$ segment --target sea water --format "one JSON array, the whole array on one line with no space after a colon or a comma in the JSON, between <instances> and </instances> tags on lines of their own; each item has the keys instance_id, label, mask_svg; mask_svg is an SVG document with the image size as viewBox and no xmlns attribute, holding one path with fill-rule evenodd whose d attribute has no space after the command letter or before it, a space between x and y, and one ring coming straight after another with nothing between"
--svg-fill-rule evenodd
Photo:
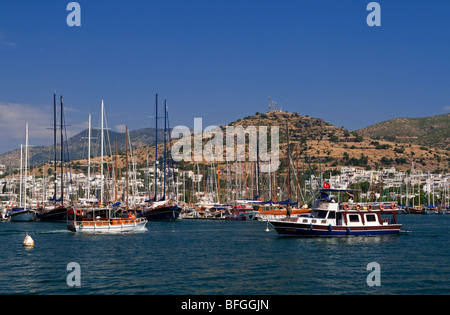
<instances>
[{"instance_id":1,"label":"sea water","mask_svg":"<svg viewBox=\"0 0 450 315\"><path fill-rule=\"evenodd\" d=\"M67 231L65 223L36 223L0 222L0 294L68 294L199 295L270 295L329 294L450 294L450 215L399 215L399 220L409 232L398 236L351 237L333 238L291 238L279 237L272 227L268 233L266 222L256 222L184 220L179 222L148 222L147 231L112 235L99 235L77 234ZM370 286L368 281L371 271L366 267L374 263L379 265L379 286ZM66 267L71 263L79 266L79 286L70 286L71 270ZM34 248L26 248L21 244L27 233L35 240Z\"/></svg>"}]
</instances>

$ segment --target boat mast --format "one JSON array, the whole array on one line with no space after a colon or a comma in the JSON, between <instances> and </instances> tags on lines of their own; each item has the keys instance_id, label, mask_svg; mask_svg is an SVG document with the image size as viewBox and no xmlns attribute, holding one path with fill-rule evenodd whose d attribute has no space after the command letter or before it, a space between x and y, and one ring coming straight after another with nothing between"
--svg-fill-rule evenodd
<instances>
[{"instance_id":1,"label":"boat mast","mask_svg":"<svg viewBox=\"0 0 450 315\"><path fill-rule=\"evenodd\" d=\"M286 123L287 141L287 158L288 176L288 202L290 202L291 195L290 174L290 150L289 135L288 122L286 119Z\"/></svg>"},{"instance_id":2,"label":"boat mast","mask_svg":"<svg viewBox=\"0 0 450 315\"><path fill-rule=\"evenodd\" d=\"M155 166L154 171L155 193L154 200L157 201L157 171L158 147L158 94L156 94L156 99L155 104L156 109L155 122Z\"/></svg>"},{"instance_id":3,"label":"boat mast","mask_svg":"<svg viewBox=\"0 0 450 315\"><path fill-rule=\"evenodd\" d=\"M57 128L56 123L57 125L56 118L57 113L56 106L56 91L54 94L54 204L56 204L57 181Z\"/></svg>"},{"instance_id":4,"label":"boat mast","mask_svg":"<svg viewBox=\"0 0 450 315\"><path fill-rule=\"evenodd\" d=\"M258 136L256 140L257 142L257 156L256 173L256 181L257 197L260 198L260 188L259 177L260 179L259 173L260 169L259 164L259 138Z\"/></svg>"},{"instance_id":5,"label":"boat mast","mask_svg":"<svg viewBox=\"0 0 450 315\"><path fill-rule=\"evenodd\" d=\"M22 207L23 201L23 144L20 145L21 149L21 153L20 168L20 192L19 196L20 200L20 208Z\"/></svg>"},{"instance_id":6,"label":"boat mast","mask_svg":"<svg viewBox=\"0 0 450 315\"><path fill-rule=\"evenodd\" d=\"M117 202L117 184L118 172L117 157L118 153L117 144L117 138L115 141L115 156L114 160L115 164L114 181L114 191L115 195L114 202Z\"/></svg>"},{"instance_id":7,"label":"boat mast","mask_svg":"<svg viewBox=\"0 0 450 315\"><path fill-rule=\"evenodd\" d=\"M164 168L163 167L164 177L164 187L163 200L167 199L166 198L166 177L167 159L167 139L166 141L167 133L167 98L165 101L165 106L164 125L164 164L163 162Z\"/></svg>"},{"instance_id":8,"label":"boat mast","mask_svg":"<svg viewBox=\"0 0 450 315\"><path fill-rule=\"evenodd\" d=\"M26 133L25 152L25 159L24 178L24 210L26 210L27 202L27 179L28 155L28 123L26 123Z\"/></svg>"},{"instance_id":9,"label":"boat mast","mask_svg":"<svg viewBox=\"0 0 450 315\"><path fill-rule=\"evenodd\" d=\"M103 118L104 112L104 102L102 99L101 106L101 194L100 196L101 200L100 204L103 205L103 194L104 190L103 171L104 171L103 168L104 168L103 163L103 155L104 137L104 129L103 124L104 116Z\"/></svg>"},{"instance_id":10,"label":"boat mast","mask_svg":"<svg viewBox=\"0 0 450 315\"><path fill-rule=\"evenodd\" d=\"M63 140L63 96L61 96L60 100L61 112L60 117L61 115L61 130L60 134L61 140L61 154L60 152L61 160L61 205L63 205L64 201L64 186L63 182L64 176L64 171L63 167L64 167L63 161L64 159ZM55 194L55 198L56 200L56 196Z\"/></svg>"},{"instance_id":11,"label":"boat mast","mask_svg":"<svg viewBox=\"0 0 450 315\"><path fill-rule=\"evenodd\" d=\"M128 126L126 126L126 209L128 212L129 208L129 175L128 156Z\"/></svg>"},{"instance_id":12,"label":"boat mast","mask_svg":"<svg viewBox=\"0 0 450 315\"><path fill-rule=\"evenodd\" d=\"M88 167L87 186L87 199L90 199L90 173L91 155L91 114L89 114L88 133Z\"/></svg>"}]
</instances>

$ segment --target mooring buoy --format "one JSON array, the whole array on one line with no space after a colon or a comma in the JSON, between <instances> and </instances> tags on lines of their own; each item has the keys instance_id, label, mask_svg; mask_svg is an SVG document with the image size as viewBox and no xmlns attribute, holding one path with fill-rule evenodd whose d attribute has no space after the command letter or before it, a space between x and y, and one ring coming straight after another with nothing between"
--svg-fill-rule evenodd
<instances>
[{"instance_id":1,"label":"mooring buoy","mask_svg":"<svg viewBox=\"0 0 450 315\"><path fill-rule=\"evenodd\" d=\"M23 246L28 247L34 247L34 240L27 234L23 242Z\"/></svg>"}]
</instances>

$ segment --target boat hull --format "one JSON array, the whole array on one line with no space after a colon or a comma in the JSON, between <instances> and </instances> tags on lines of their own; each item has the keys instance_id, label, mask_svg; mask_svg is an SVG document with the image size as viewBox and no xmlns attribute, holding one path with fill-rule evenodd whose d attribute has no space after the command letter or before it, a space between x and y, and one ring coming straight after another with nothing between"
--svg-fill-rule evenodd
<instances>
[{"instance_id":1,"label":"boat hull","mask_svg":"<svg viewBox=\"0 0 450 315\"><path fill-rule=\"evenodd\" d=\"M181 219L179 217L182 209L180 207L176 206L168 206L166 207L161 207L149 210L148 211L144 213L144 217L149 221L177 221Z\"/></svg>"},{"instance_id":2,"label":"boat hull","mask_svg":"<svg viewBox=\"0 0 450 315\"><path fill-rule=\"evenodd\" d=\"M145 230L146 225L148 221L144 218L136 218L138 219L126 220L110 220L78 222L74 223L73 222L67 226L68 230L78 233L116 233L133 232Z\"/></svg>"},{"instance_id":3,"label":"boat hull","mask_svg":"<svg viewBox=\"0 0 450 315\"><path fill-rule=\"evenodd\" d=\"M36 211L29 209L25 210L22 210L11 213L10 217L10 221L13 222L30 222L35 221L36 217Z\"/></svg>"},{"instance_id":4,"label":"boat hull","mask_svg":"<svg viewBox=\"0 0 450 315\"><path fill-rule=\"evenodd\" d=\"M246 212L234 214L229 215L225 217L226 220L237 221L253 221L258 219L257 216L258 212L254 211L248 211L250 212Z\"/></svg>"},{"instance_id":5,"label":"boat hull","mask_svg":"<svg viewBox=\"0 0 450 315\"><path fill-rule=\"evenodd\" d=\"M378 226L332 226L308 224L284 221L270 221L271 224L280 236L320 237L355 236L389 235L396 235L400 233L402 225L398 224L394 224Z\"/></svg>"},{"instance_id":6,"label":"boat hull","mask_svg":"<svg viewBox=\"0 0 450 315\"><path fill-rule=\"evenodd\" d=\"M59 222L66 222L68 218L67 211L69 210L65 207L59 207L54 209L48 210L44 210L44 212L42 213L37 215L37 216L40 221Z\"/></svg>"}]
</instances>

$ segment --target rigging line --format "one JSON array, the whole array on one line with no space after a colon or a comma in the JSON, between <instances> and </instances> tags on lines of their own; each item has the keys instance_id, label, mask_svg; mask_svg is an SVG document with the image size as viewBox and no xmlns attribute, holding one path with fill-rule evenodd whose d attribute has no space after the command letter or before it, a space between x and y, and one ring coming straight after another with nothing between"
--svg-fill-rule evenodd
<instances>
[{"instance_id":1,"label":"rigging line","mask_svg":"<svg viewBox=\"0 0 450 315\"><path fill-rule=\"evenodd\" d=\"M67 134L67 127L65 119L65 116L64 109L62 114L63 116L64 131L66 140L66 148L68 164L70 180L68 184L70 183L70 189L69 191L72 196L73 194L72 176L71 171L71 165L70 158L68 141ZM61 163L64 163L64 161L61 161ZM62 201L63 203L63 200Z\"/></svg>"}]
</instances>

